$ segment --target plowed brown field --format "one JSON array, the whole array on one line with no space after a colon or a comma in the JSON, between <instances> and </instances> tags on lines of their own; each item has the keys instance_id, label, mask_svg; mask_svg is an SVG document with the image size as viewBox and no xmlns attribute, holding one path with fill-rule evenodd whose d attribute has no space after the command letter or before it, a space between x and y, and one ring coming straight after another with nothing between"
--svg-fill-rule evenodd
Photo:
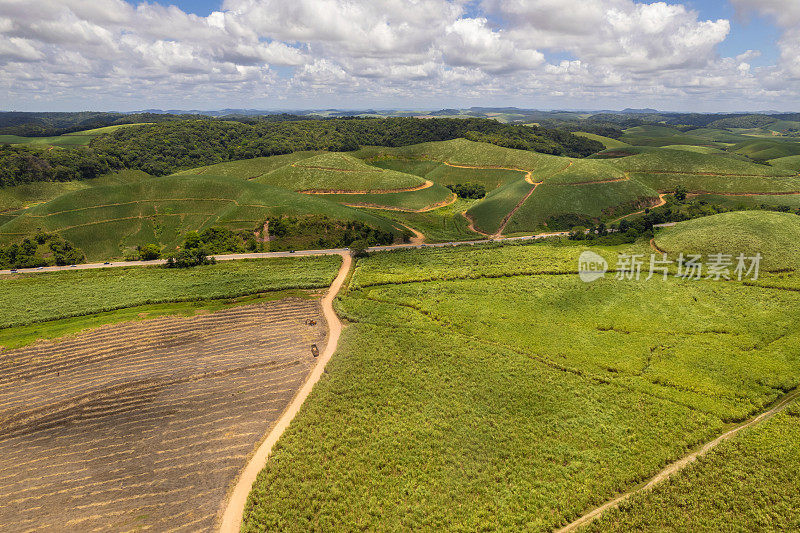
<instances>
[{"instance_id":1,"label":"plowed brown field","mask_svg":"<svg viewBox=\"0 0 800 533\"><path fill-rule=\"evenodd\" d=\"M313 343L324 349L326 328L318 300L288 299L187 318L164 318L102 327L87 333L0 353L0 531L122 531L133 530L180 531L211 530L227 490L251 454L305 380L315 361L310 349ZM307 326L307 318L317 322Z\"/></svg>"}]
</instances>

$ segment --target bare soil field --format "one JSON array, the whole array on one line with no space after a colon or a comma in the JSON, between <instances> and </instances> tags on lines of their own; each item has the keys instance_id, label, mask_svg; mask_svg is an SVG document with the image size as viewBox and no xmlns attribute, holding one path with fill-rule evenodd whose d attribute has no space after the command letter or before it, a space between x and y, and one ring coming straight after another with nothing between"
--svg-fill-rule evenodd
<instances>
[{"instance_id":1,"label":"bare soil field","mask_svg":"<svg viewBox=\"0 0 800 533\"><path fill-rule=\"evenodd\" d=\"M292 298L186 318L171 317L101 327L90 332L0 353L0 531L126 531L130 530L191 531L212 529L229 486L305 380L315 362L311 345L324 349L327 329L319 301Z\"/></svg>"}]
</instances>

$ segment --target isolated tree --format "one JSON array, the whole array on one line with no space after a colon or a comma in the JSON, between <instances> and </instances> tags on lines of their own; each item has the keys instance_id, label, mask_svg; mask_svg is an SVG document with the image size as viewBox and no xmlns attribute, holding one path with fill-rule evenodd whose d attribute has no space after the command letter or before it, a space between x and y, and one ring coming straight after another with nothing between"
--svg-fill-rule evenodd
<instances>
[{"instance_id":1,"label":"isolated tree","mask_svg":"<svg viewBox=\"0 0 800 533\"><path fill-rule=\"evenodd\" d=\"M361 258L369 256L368 251L369 244L366 240L360 239L362 240L357 240L351 243L349 247L352 256L356 258Z\"/></svg>"}]
</instances>

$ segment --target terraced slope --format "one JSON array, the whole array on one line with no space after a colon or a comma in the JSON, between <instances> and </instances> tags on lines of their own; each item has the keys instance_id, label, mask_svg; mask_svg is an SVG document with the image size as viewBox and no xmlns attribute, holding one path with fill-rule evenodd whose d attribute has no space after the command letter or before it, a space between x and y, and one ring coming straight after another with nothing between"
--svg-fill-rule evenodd
<instances>
[{"instance_id":1,"label":"terraced slope","mask_svg":"<svg viewBox=\"0 0 800 533\"><path fill-rule=\"evenodd\" d=\"M186 231L203 229L218 224L235 229L252 230L268 216L286 214L291 215L322 214L338 220L360 220L388 231L397 231L389 221L330 201L322 197L309 196L255 182L222 177L181 175L142 181L128 184L95 187L66 194L46 203L31 208L0 227L0 240L11 241L36 232L38 228L59 233L83 250L89 260L120 257L125 248L150 243L171 247L177 245Z\"/></svg>"},{"instance_id":2,"label":"terraced slope","mask_svg":"<svg viewBox=\"0 0 800 533\"><path fill-rule=\"evenodd\" d=\"M246 306L188 319L168 318L103 327L95 331L0 354L3 384L0 388L0 525L4 531L46 530L121 531L144 529L211 530L228 488L251 453L301 385L315 361L310 348L315 343L323 349L326 329L317 300L290 299L254 306ZM316 326L306 325L306 319L316 320Z\"/></svg>"},{"instance_id":3,"label":"terraced slope","mask_svg":"<svg viewBox=\"0 0 800 533\"><path fill-rule=\"evenodd\" d=\"M769 192L788 192L800 191L800 179L795 171L757 164L726 155L709 155L685 151L661 149L647 151L639 154L613 160L613 164L618 168L630 173L631 177L652 188L663 191L672 190L681 185L692 191L738 194Z\"/></svg>"}]
</instances>

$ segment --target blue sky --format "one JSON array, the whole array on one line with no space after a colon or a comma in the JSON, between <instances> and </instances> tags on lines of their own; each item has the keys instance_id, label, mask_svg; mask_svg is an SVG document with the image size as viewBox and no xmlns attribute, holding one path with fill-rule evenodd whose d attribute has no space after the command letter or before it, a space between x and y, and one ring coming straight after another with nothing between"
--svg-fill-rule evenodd
<instances>
[{"instance_id":1,"label":"blue sky","mask_svg":"<svg viewBox=\"0 0 800 533\"><path fill-rule=\"evenodd\" d=\"M226 107L285 109L333 107L356 109L367 107L415 109L477 105L585 109L644 107L690 111L800 110L800 0L541 0L474 0L414 0L414 7L395 0L227 0L224 10L220 0L159 0L140 3L136 0L40 0L40 10L25 9L23 0L0 1L0 98L12 109L110 109L173 108L216 109Z\"/></svg>"}]
</instances>

